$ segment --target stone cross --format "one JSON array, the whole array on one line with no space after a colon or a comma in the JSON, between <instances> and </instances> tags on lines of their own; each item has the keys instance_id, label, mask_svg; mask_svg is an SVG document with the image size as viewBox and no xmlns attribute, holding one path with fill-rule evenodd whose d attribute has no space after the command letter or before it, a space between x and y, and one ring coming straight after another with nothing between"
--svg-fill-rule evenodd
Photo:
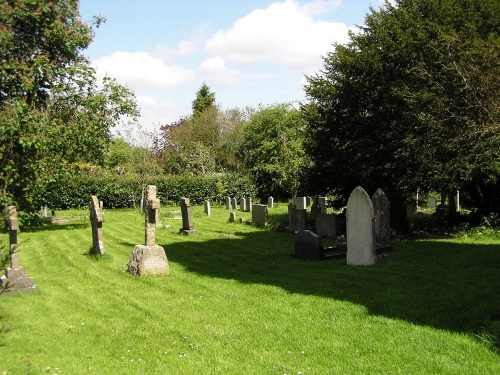
<instances>
[{"instance_id":1,"label":"stone cross","mask_svg":"<svg viewBox=\"0 0 500 375\"><path fill-rule=\"evenodd\" d=\"M102 228L103 222L103 207L102 202L99 202L96 196L92 196L90 202L90 219L92 227L92 233L93 245L92 250L94 254L103 255L105 252L103 240L103 232Z\"/></svg>"},{"instance_id":2,"label":"stone cross","mask_svg":"<svg viewBox=\"0 0 500 375\"><path fill-rule=\"evenodd\" d=\"M155 230L158 217L158 210L160 206L160 201L156 198L157 190L155 185L148 185L147 188L146 204L145 211L145 246L155 246Z\"/></svg>"},{"instance_id":3,"label":"stone cross","mask_svg":"<svg viewBox=\"0 0 500 375\"><path fill-rule=\"evenodd\" d=\"M17 234L19 227L16 208L15 206L8 206L7 210L8 210L9 235L10 239L10 260L12 269L17 269L19 268L18 245L18 236Z\"/></svg>"}]
</instances>

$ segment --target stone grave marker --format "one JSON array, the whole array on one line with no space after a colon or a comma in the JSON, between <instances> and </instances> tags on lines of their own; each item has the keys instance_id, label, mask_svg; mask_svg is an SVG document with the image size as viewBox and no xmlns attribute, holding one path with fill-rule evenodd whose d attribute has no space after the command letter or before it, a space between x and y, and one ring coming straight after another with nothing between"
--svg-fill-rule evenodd
<instances>
[{"instance_id":1,"label":"stone grave marker","mask_svg":"<svg viewBox=\"0 0 500 375\"><path fill-rule=\"evenodd\" d=\"M336 214L320 213L316 216L316 234L321 237L335 238L337 231L337 225Z\"/></svg>"},{"instance_id":2,"label":"stone grave marker","mask_svg":"<svg viewBox=\"0 0 500 375\"><path fill-rule=\"evenodd\" d=\"M191 207L190 203L189 198L182 197L180 203L183 226L180 230L180 232L187 235L190 233L195 232L195 230L192 222L191 211Z\"/></svg>"},{"instance_id":3,"label":"stone grave marker","mask_svg":"<svg viewBox=\"0 0 500 375\"><path fill-rule=\"evenodd\" d=\"M211 206L209 201L205 201L204 204L204 211L207 216L210 216L211 214Z\"/></svg>"},{"instance_id":4,"label":"stone grave marker","mask_svg":"<svg viewBox=\"0 0 500 375\"><path fill-rule=\"evenodd\" d=\"M299 210L303 210L307 209L307 197L295 197L292 199L292 203L297 207L295 208Z\"/></svg>"},{"instance_id":5,"label":"stone grave marker","mask_svg":"<svg viewBox=\"0 0 500 375\"><path fill-rule=\"evenodd\" d=\"M267 224L268 218L268 209L267 205L258 204L254 204L252 208L252 222L256 225L260 226L264 226Z\"/></svg>"},{"instance_id":6,"label":"stone grave marker","mask_svg":"<svg viewBox=\"0 0 500 375\"><path fill-rule=\"evenodd\" d=\"M320 209L321 213L327 213L327 198L325 197L318 197L318 202L320 206Z\"/></svg>"},{"instance_id":7,"label":"stone grave marker","mask_svg":"<svg viewBox=\"0 0 500 375\"><path fill-rule=\"evenodd\" d=\"M229 210L231 209L231 199L230 197L226 197L226 209Z\"/></svg>"},{"instance_id":8,"label":"stone grave marker","mask_svg":"<svg viewBox=\"0 0 500 375\"><path fill-rule=\"evenodd\" d=\"M246 200L246 211L248 212L252 212L252 205L253 207L252 199L251 197L247 197Z\"/></svg>"},{"instance_id":9,"label":"stone grave marker","mask_svg":"<svg viewBox=\"0 0 500 375\"><path fill-rule=\"evenodd\" d=\"M2 288L8 287L7 291L30 291L36 289L36 287L32 282L31 278L27 274L22 266L20 266L19 261L18 236L19 224L17 216L17 211L15 206L7 206L8 225L10 248L10 267L5 268L5 277L2 282Z\"/></svg>"},{"instance_id":10,"label":"stone grave marker","mask_svg":"<svg viewBox=\"0 0 500 375\"><path fill-rule=\"evenodd\" d=\"M434 209L436 209L437 205L437 201L435 197L430 197L428 200L429 208Z\"/></svg>"},{"instance_id":11,"label":"stone grave marker","mask_svg":"<svg viewBox=\"0 0 500 375\"><path fill-rule=\"evenodd\" d=\"M156 186L152 185L148 185L145 211L145 244L135 246L128 263L128 271L136 276L153 275L163 275L169 273L169 267L167 258L163 247L155 243L155 230L160 202L156 197Z\"/></svg>"},{"instance_id":12,"label":"stone grave marker","mask_svg":"<svg viewBox=\"0 0 500 375\"><path fill-rule=\"evenodd\" d=\"M311 206L310 215L311 215L311 219L315 220L317 216L320 212L321 214L321 206L320 206L318 197L315 197Z\"/></svg>"},{"instance_id":13,"label":"stone grave marker","mask_svg":"<svg viewBox=\"0 0 500 375\"><path fill-rule=\"evenodd\" d=\"M232 198L232 207L233 209L237 209L238 204L237 203L237 198Z\"/></svg>"},{"instance_id":14,"label":"stone grave marker","mask_svg":"<svg viewBox=\"0 0 500 375\"><path fill-rule=\"evenodd\" d=\"M304 231L299 231L294 234L295 250L294 257L305 260L321 260L325 258L324 250L321 237L311 231L307 230L302 230Z\"/></svg>"},{"instance_id":15,"label":"stone grave marker","mask_svg":"<svg viewBox=\"0 0 500 375\"><path fill-rule=\"evenodd\" d=\"M103 237L103 206L102 202L99 202L96 196L92 196L90 202L89 206L90 212L90 218L92 229L92 253L98 255L104 255L105 251Z\"/></svg>"},{"instance_id":16,"label":"stone grave marker","mask_svg":"<svg viewBox=\"0 0 500 375\"><path fill-rule=\"evenodd\" d=\"M373 207L374 211L374 225L375 237L376 245L385 246L390 246L391 244L390 209L391 205L389 200L383 190L379 188L377 189L372 198Z\"/></svg>"},{"instance_id":17,"label":"stone grave marker","mask_svg":"<svg viewBox=\"0 0 500 375\"><path fill-rule=\"evenodd\" d=\"M246 204L247 203L246 198L242 197L240 199L240 211L245 212L247 211Z\"/></svg>"},{"instance_id":18,"label":"stone grave marker","mask_svg":"<svg viewBox=\"0 0 500 375\"><path fill-rule=\"evenodd\" d=\"M267 203L268 208L273 208L274 206L274 199L271 195L270 197L269 195Z\"/></svg>"},{"instance_id":19,"label":"stone grave marker","mask_svg":"<svg viewBox=\"0 0 500 375\"><path fill-rule=\"evenodd\" d=\"M230 212L230 214L229 221L231 222L235 222L236 218L236 213L234 212Z\"/></svg>"},{"instance_id":20,"label":"stone grave marker","mask_svg":"<svg viewBox=\"0 0 500 375\"><path fill-rule=\"evenodd\" d=\"M292 201L288 206L289 231L292 232L301 231L305 230L306 226L306 209L297 209L296 205Z\"/></svg>"},{"instance_id":21,"label":"stone grave marker","mask_svg":"<svg viewBox=\"0 0 500 375\"><path fill-rule=\"evenodd\" d=\"M362 187L358 186L353 191L348 199L347 208L347 222L346 226L347 238L347 265L373 265L376 259L375 250L374 211L372 201L366 192Z\"/></svg>"}]
</instances>

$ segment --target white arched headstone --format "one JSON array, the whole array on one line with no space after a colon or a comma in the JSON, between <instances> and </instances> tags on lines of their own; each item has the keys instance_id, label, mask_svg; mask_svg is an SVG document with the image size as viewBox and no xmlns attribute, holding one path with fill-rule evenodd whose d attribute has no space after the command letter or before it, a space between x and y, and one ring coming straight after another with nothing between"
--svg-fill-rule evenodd
<instances>
[{"instance_id":1,"label":"white arched headstone","mask_svg":"<svg viewBox=\"0 0 500 375\"><path fill-rule=\"evenodd\" d=\"M347 208L347 225L346 229L347 235L347 265L374 265L376 260L375 251L374 212L372 201L367 193L362 187L358 186L353 191L348 199Z\"/></svg>"}]
</instances>

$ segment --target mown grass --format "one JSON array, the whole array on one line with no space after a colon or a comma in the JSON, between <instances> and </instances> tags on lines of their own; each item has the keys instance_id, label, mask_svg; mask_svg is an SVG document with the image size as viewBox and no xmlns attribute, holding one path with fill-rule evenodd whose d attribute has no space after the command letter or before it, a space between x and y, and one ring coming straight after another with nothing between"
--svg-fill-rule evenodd
<instances>
[{"instance_id":1,"label":"mown grass","mask_svg":"<svg viewBox=\"0 0 500 375\"><path fill-rule=\"evenodd\" d=\"M202 207L192 207L194 225L197 233L187 236L178 234L181 223L175 208L163 208L161 214L163 228L157 229L157 242L165 247L171 271L169 276L136 278L126 272L126 266L134 245L144 242L144 218L135 210L105 210L104 228L106 255L100 258L88 255L92 242L90 224L85 211L60 212L57 217L68 216L73 220L39 227L21 233L21 263L37 285L37 291L29 294L3 294L0 298L0 374L359 374L500 374L500 356L497 349L500 317L500 245L489 237L478 237L442 240L398 240L389 259L372 267L347 267L344 259L315 262L306 262L292 258L294 246L292 234L227 221L230 213L222 207L212 207L212 217L205 217ZM287 205L270 210L274 222L283 218ZM237 213L249 220L251 214Z\"/></svg>"}]
</instances>

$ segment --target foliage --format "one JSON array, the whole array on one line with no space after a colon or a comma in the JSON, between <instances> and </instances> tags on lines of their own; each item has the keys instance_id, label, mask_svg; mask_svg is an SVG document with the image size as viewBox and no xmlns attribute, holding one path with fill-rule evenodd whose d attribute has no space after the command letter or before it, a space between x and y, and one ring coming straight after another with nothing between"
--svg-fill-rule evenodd
<instances>
[{"instance_id":1,"label":"foliage","mask_svg":"<svg viewBox=\"0 0 500 375\"><path fill-rule=\"evenodd\" d=\"M104 79L102 87L98 87L95 77L95 72L81 52L91 43L93 35L92 27L80 21L77 0L46 1L36 0L16 1L4 1L0 6L0 17L3 26L0 36L0 53L4 59L0 71L0 204L16 204L19 211L34 212L41 203L37 198L49 183L63 179L70 165L75 162L90 162L97 164L102 162L104 152L110 140L110 128L128 116L133 120L137 114L137 107L132 92L109 78ZM94 26L98 26L104 19L97 18Z\"/></svg>"},{"instance_id":2,"label":"foliage","mask_svg":"<svg viewBox=\"0 0 500 375\"><path fill-rule=\"evenodd\" d=\"M271 105L266 107L262 106L251 116L248 124L244 130L244 139L240 151L246 167L250 174L255 180L261 196L289 197L297 194L300 178L300 170L303 163L304 153L302 145L304 138L304 122L300 115L300 111L288 103Z\"/></svg>"},{"instance_id":3,"label":"foliage","mask_svg":"<svg viewBox=\"0 0 500 375\"><path fill-rule=\"evenodd\" d=\"M360 31L350 34L350 41L346 46L338 45L325 58L322 72L307 78L306 93L310 101L303 106L303 115L307 122L309 137L305 146L309 157L308 186L322 193L333 191L347 196L355 186L361 185L369 192L381 186L401 215L394 216L399 223L404 219L404 205L409 192L419 188L423 192L434 190L446 193L458 188L467 188L487 200L495 195L488 194L488 189L495 191L500 171L499 139L500 109L498 93L500 86L500 3L496 1L464 0L400 0L393 6L388 3L378 11L372 9Z\"/></svg>"},{"instance_id":4,"label":"foliage","mask_svg":"<svg viewBox=\"0 0 500 375\"><path fill-rule=\"evenodd\" d=\"M192 103L193 117L197 117L207 110L215 106L215 93L210 92L210 90L205 81L197 92L195 100Z\"/></svg>"}]
</instances>

